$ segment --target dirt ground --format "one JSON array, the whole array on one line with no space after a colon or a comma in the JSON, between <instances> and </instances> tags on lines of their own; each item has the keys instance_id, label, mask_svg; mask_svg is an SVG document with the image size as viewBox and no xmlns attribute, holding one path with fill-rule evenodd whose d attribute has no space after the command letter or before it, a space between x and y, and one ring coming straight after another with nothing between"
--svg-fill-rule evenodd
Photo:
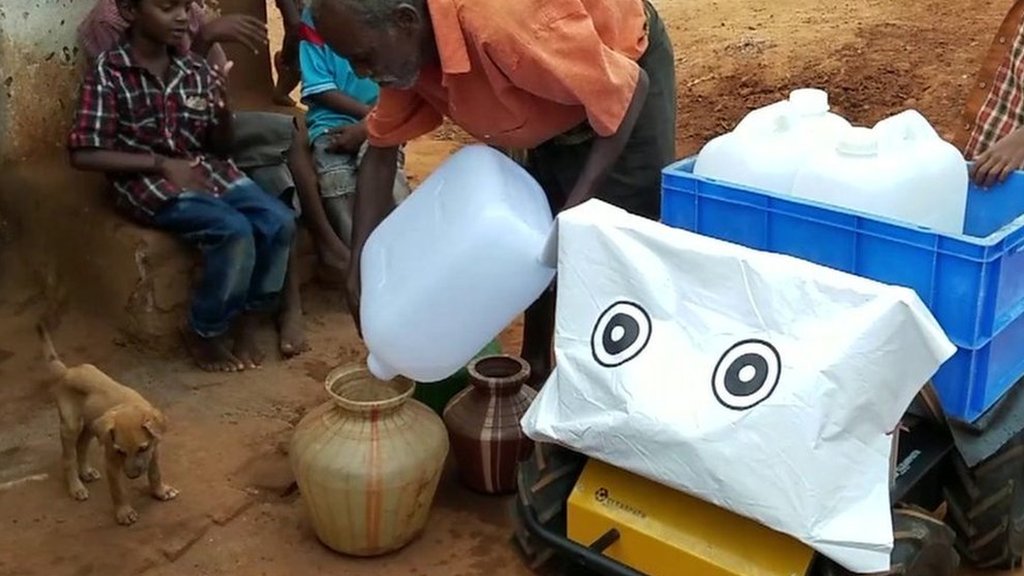
<instances>
[{"instance_id":1,"label":"dirt ground","mask_svg":"<svg viewBox=\"0 0 1024 576\"><path fill-rule=\"evenodd\" d=\"M263 369L238 375L207 375L194 370L184 357L156 358L127 346L108 326L76 310L65 313L54 336L68 362L90 361L138 389L166 412L171 423L163 451L165 478L183 492L175 502L157 503L144 497L140 481L134 496L142 520L131 529L113 525L104 481L92 485L93 497L83 504L70 501L59 482L57 417L41 383L32 324L45 306L16 266L14 254L0 250L0 469L0 576L229 574L278 575L304 574L485 576L527 574L510 545L505 499L475 496L458 486L450 470L445 476L425 536L398 554L372 560L353 560L329 552L314 538L299 496L294 491L285 453L291 429L305 411L325 400L321 381L332 367L361 359L364 352L338 293L314 286L305 290L306 319L314 350L285 364L272 356ZM812 86L828 89L835 109L856 123L868 124L910 106L920 110L949 136L983 54L1012 0L917 0L773 0L655 0L675 42L679 89L678 156L694 154L706 140L730 128L747 110L783 97L792 88ZM467 139L456 130L446 127L411 144L408 156L411 176L419 180ZM502 338L507 350L518 351L518 327L512 326ZM266 347L273 350L274 337L269 326L261 333ZM280 38L279 22L274 17L271 30Z\"/></svg>"}]
</instances>

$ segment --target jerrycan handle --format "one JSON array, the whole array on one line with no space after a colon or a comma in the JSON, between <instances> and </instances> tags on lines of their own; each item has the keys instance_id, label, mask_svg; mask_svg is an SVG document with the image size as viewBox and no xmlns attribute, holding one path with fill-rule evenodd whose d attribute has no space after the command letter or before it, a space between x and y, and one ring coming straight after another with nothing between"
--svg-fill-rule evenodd
<instances>
[{"instance_id":1,"label":"jerrycan handle","mask_svg":"<svg viewBox=\"0 0 1024 576\"><path fill-rule=\"evenodd\" d=\"M892 119L892 121L897 123L897 128L892 135L897 140L906 142L910 142L939 139L939 135L925 117L916 110L906 110Z\"/></svg>"}]
</instances>

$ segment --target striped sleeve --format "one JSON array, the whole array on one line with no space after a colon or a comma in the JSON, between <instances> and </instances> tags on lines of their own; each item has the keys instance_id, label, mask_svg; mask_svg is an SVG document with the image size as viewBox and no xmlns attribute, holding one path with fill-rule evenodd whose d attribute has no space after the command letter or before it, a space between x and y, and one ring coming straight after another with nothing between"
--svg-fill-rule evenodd
<instances>
[{"instance_id":1,"label":"striped sleeve","mask_svg":"<svg viewBox=\"0 0 1024 576\"><path fill-rule=\"evenodd\" d=\"M105 58L101 57L97 63L88 70L82 82L77 110L68 139L68 148L72 150L93 148L106 149L114 149L117 131L117 97L108 72L104 66Z\"/></svg>"}]
</instances>

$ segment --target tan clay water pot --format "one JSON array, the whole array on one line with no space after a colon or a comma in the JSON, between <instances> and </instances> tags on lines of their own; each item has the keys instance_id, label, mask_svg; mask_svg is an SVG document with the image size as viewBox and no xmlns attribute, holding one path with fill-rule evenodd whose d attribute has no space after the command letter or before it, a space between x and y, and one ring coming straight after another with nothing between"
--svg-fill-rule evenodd
<instances>
[{"instance_id":1,"label":"tan clay water pot","mask_svg":"<svg viewBox=\"0 0 1024 576\"><path fill-rule=\"evenodd\" d=\"M426 523L449 446L443 422L430 408L411 398L416 384L402 377L386 382L375 379L362 365L337 368L328 375L325 384L331 400L310 411L297 425L291 443L290 458L300 491L318 538L334 551L357 556L373 556L387 553L405 546L421 533Z\"/></svg>"}]
</instances>

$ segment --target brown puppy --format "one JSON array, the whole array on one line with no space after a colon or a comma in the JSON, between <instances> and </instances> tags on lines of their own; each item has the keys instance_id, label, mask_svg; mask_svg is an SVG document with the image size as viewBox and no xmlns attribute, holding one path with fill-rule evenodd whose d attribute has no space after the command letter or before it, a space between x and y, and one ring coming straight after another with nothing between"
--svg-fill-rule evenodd
<instances>
[{"instance_id":1,"label":"brown puppy","mask_svg":"<svg viewBox=\"0 0 1024 576\"><path fill-rule=\"evenodd\" d=\"M151 493L157 500L166 501L175 498L180 492L162 481L158 459L158 444L166 426L166 420L162 414L135 391L118 383L90 363L68 368L58 357L46 328L40 323L37 328L43 347L43 354L53 380L53 390L59 410L63 468L69 493L74 500L86 500L90 494L83 483L100 479L100 474L87 463L88 448L94 436L105 448L105 467L116 519L119 524L130 525L138 519L138 514L127 501L121 473L134 480L147 470Z\"/></svg>"}]
</instances>

